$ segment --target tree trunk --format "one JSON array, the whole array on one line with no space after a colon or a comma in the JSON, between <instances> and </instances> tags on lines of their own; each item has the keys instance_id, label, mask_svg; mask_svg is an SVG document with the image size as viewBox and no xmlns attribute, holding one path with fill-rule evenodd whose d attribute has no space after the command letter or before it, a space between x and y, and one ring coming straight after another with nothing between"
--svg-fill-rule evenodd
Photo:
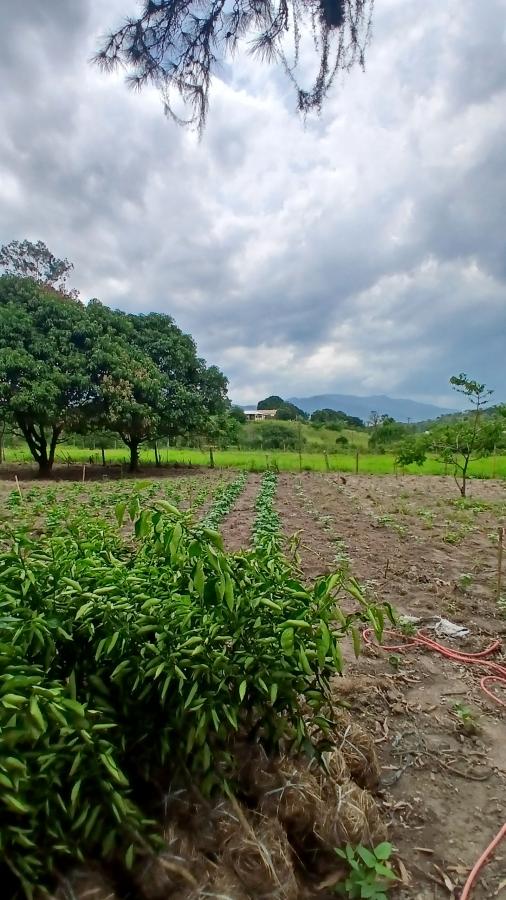
<instances>
[{"instance_id":1,"label":"tree trunk","mask_svg":"<svg viewBox=\"0 0 506 900\"><path fill-rule=\"evenodd\" d=\"M56 449L61 430L54 427L53 426L50 444L48 461L49 463L50 469L51 471L54 463Z\"/></svg>"},{"instance_id":2,"label":"tree trunk","mask_svg":"<svg viewBox=\"0 0 506 900\"><path fill-rule=\"evenodd\" d=\"M49 462L49 458L39 460L38 465L39 466L38 475L41 478L51 478L52 474L52 463Z\"/></svg>"},{"instance_id":3,"label":"tree trunk","mask_svg":"<svg viewBox=\"0 0 506 900\"><path fill-rule=\"evenodd\" d=\"M128 445L130 450L130 456L129 469L130 473L138 471L139 465L139 442L135 441L131 441Z\"/></svg>"},{"instance_id":4,"label":"tree trunk","mask_svg":"<svg viewBox=\"0 0 506 900\"><path fill-rule=\"evenodd\" d=\"M38 463L39 469L38 474L40 478L47 478L51 477L52 467L53 461L48 454L47 442L43 433L43 429L41 427L41 436L37 453L35 457Z\"/></svg>"},{"instance_id":5,"label":"tree trunk","mask_svg":"<svg viewBox=\"0 0 506 900\"><path fill-rule=\"evenodd\" d=\"M155 459L155 463L156 467L160 467L161 466L161 462L158 450L157 442L155 440L153 444L154 449Z\"/></svg>"},{"instance_id":6,"label":"tree trunk","mask_svg":"<svg viewBox=\"0 0 506 900\"><path fill-rule=\"evenodd\" d=\"M102 462L102 466L105 467L106 467L105 449L102 445L101 450Z\"/></svg>"},{"instance_id":7,"label":"tree trunk","mask_svg":"<svg viewBox=\"0 0 506 900\"><path fill-rule=\"evenodd\" d=\"M466 497L467 477L467 471L469 463L469 459L467 459L462 470L462 482L460 488L461 497L464 498Z\"/></svg>"},{"instance_id":8,"label":"tree trunk","mask_svg":"<svg viewBox=\"0 0 506 900\"><path fill-rule=\"evenodd\" d=\"M48 447L45 437L41 440L39 454L38 452L39 477L44 478L51 478L56 448L60 431L59 429L53 428L52 430L51 439ZM41 426L41 435L43 435L43 430Z\"/></svg>"},{"instance_id":9,"label":"tree trunk","mask_svg":"<svg viewBox=\"0 0 506 900\"><path fill-rule=\"evenodd\" d=\"M43 424L26 423L21 416L16 419L26 441L31 454L38 465L39 469L38 475L42 478L47 478L51 477L57 443L61 432L61 428L53 426L51 430L51 438L48 446L48 444Z\"/></svg>"}]
</instances>

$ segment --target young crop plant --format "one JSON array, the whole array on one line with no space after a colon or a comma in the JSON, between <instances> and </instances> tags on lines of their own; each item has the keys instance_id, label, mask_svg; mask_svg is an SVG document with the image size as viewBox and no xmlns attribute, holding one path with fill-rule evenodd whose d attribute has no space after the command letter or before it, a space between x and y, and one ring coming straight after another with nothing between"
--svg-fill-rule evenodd
<instances>
[{"instance_id":1,"label":"young crop plant","mask_svg":"<svg viewBox=\"0 0 506 900\"><path fill-rule=\"evenodd\" d=\"M229 513L238 497L243 491L246 485L248 476L246 472L241 472L233 481L219 488L214 498L210 509L201 521L201 525L205 528L212 529L216 529Z\"/></svg>"},{"instance_id":2,"label":"young crop plant","mask_svg":"<svg viewBox=\"0 0 506 900\"><path fill-rule=\"evenodd\" d=\"M453 712L458 722L459 731L467 735L475 735L479 730L479 726L477 716L471 707L461 702L457 702L453 704Z\"/></svg>"},{"instance_id":3,"label":"young crop plant","mask_svg":"<svg viewBox=\"0 0 506 900\"><path fill-rule=\"evenodd\" d=\"M362 846L352 847L349 843L344 850L336 849L336 854L349 867L349 873L344 882L339 883L334 887L335 893L353 900L357 898L368 898L368 900L387 900L387 893L397 878L389 861L392 851L392 845L387 842L383 842L371 850Z\"/></svg>"}]
</instances>

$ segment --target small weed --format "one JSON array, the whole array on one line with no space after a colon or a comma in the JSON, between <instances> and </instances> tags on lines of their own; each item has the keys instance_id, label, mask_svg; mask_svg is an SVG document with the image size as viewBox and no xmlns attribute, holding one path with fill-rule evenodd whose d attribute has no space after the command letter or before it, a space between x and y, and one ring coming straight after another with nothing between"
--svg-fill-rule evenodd
<instances>
[{"instance_id":1,"label":"small weed","mask_svg":"<svg viewBox=\"0 0 506 900\"><path fill-rule=\"evenodd\" d=\"M458 544L462 540L464 536L461 531L453 530L447 527L445 532L442 537L443 542L452 545Z\"/></svg>"},{"instance_id":2,"label":"small weed","mask_svg":"<svg viewBox=\"0 0 506 900\"><path fill-rule=\"evenodd\" d=\"M472 583L474 577L469 573L460 573L458 580L458 585L461 591L466 592Z\"/></svg>"},{"instance_id":3,"label":"small weed","mask_svg":"<svg viewBox=\"0 0 506 900\"><path fill-rule=\"evenodd\" d=\"M416 634L417 627L415 623L398 620L397 626L404 636L410 637Z\"/></svg>"},{"instance_id":4,"label":"small weed","mask_svg":"<svg viewBox=\"0 0 506 900\"><path fill-rule=\"evenodd\" d=\"M433 527L436 516L435 512L433 510L422 508L417 510L417 514L423 521L425 525L429 528Z\"/></svg>"},{"instance_id":5,"label":"small weed","mask_svg":"<svg viewBox=\"0 0 506 900\"><path fill-rule=\"evenodd\" d=\"M21 507L23 502L21 495L16 491L12 491L8 496L4 504L10 509L15 509Z\"/></svg>"},{"instance_id":6,"label":"small weed","mask_svg":"<svg viewBox=\"0 0 506 900\"><path fill-rule=\"evenodd\" d=\"M476 513L493 508L493 504L485 501L480 501L476 499L466 498L458 498L450 501L451 505L460 510L469 510L474 513Z\"/></svg>"},{"instance_id":7,"label":"small weed","mask_svg":"<svg viewBox=\"0 0 506 900\"><path fill-rule=\"evenodd\" d=\"M334 561L337 567L348 566L350 562L350 559L345 542L340 538L334 539L334 543L336 550Z\"/></svg>"},{"instance_id":8,"label":"small weed","mask_svg":"<svg viewBox=\"0 0 506 900\"><path fill-rule=\"evenodd\" d=\"M399 655L394 653L389 655L388 660L389 664L397 671L400 667L402 663L402 657Z\"/></svg>"},{"instance_id":9,"label":"small weed","mask_svg":"<svg viewBox=\"0 0 506 900\"><path fill-rule=\"evenodd\" d=\"M368 900L387 900L387 893L392 885L389 883L398 879L388 861L392 852L392 845L388 842L382 842L374 850L370 850L360 845L355 848L348 844L345 850L335 849L336 855L346 863L350 871L345 881L338 884L334 887L335 893L353 900L357 898L368 898Z\"/></svg>"},{"instance_id":10,"label":"small weed","mask_svg":"<svg viewBox=\"0 0 506 900\"><path fill-rule=\"evenodd\" d=\"M406 527L403 525L395 521L395 518L390 514L382 514L384 515L375 516L376 527L389 527L393 529L401 537L405 536L406 532Z\"/></svg>"},{"instance_id":11,"label":"small weed","mask_svg":"<svg viewBox=\"0 0 506 900\"><path fill-rule=\"evenodd\" d=\"M476 715L470 707L460 702L456 702L453 706L453 711L458 721L459 729L466 734L471 735L476 734L478 727Z\"/></svg>"},{"instance_id":12,"label":"small weed","mask_svg":"<svg viewBox=\"0 0 506 900\"><path fill-rule=\"evenodd\" d=\"M393 515L389 514L384 514L375 517L376 523L378 527L385 527L392 526L394 523Z\"/></svg>"},{"instance_id":13,"label":"small weed","mask_svg":"<svg viewBox=\"0 0 506 900\"><path fill-rule=\"evenodd\" d=\"M395 514L408 516L412 512L407 504L400 504L394 507L390 510Z\"/></svg>"}]
</instances>

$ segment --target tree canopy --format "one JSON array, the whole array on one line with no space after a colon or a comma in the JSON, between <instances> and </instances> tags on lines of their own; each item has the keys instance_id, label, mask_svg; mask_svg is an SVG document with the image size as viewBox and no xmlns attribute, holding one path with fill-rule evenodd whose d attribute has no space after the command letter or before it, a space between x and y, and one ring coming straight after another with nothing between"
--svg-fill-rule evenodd
<instances>
[{"instance_id":1,"label":"tree canopy","mask_svg":"<svg viewBox=\"0 0 506 900\"><path fill-rule=\"evenodd\" d=\"M5 275L0 278L0 419L6 420L24 437L41 473L47 475L52 469L56 448L69 432L86 432L105 429L117 433L129 449L131 470L138 466L140 444L162 437L172 438L184 432L206 430L210 418L228 409L227 378L217 369L198 357L194 340L177 327L170 316L161 314L137 315L111 310L95 300L86 305L30 278Z\"/></svg>"},{"instance_id":2,"label":"tree canopy","mask_svg":"<svg viewBox=\"0 0 506 900\"><path fill-rule=\"evenodd\" d=\"M3 418L8 418L23 436L42 474L48 474L52 468L56 447L65 429L78 430L91 400L92 392L86 354L90 348L85 319L85 309L79 301L62 295L29 279L6 275L0 278L0 409Z\"/></svg>"},{"instance_id":3,"label":"tree canopy","mask_svg":"<svg viewBox=\"0 0 506 900\"><path fill-rule=\"evenodd\" d=\"M344 412L328 408L314 411L311 415L311 423L330 425L329 424L339 424L352 428L361 428L365 426L363 420L358 417L349 415Z\"/></svg>"},{"instance_id":4,"label":"tree canopy","mask_svg":"<svg viewBox=\"0 0 506 900\"><path fill-rule=\"evenodd\" d=\"M68 259L58 259L47 247L42 241L32 242L27 240L21 241L14 240L0 248L0 265L6 274L31 278L41 284L45 284L65 293L67 279L74 266Z\"/></svg>"},{"instance_id":5,"label":"tree canopy","mask_svg":"<svg viewBox=\"0 0 506 900\"><path fill-rule=\"evenodd\" d=\"M295 450L306 443L305 436L298 433L297 426L288 424L284 425L273 421L267 421L255 425L243 439L248 447L266 450Z\"/></svg>"},{"instance_id":6,"label":"tree canopy","mask_svg":"<svg viewBox=\"0 0 506 900\"><path fill-rule=\"evenodd\" d=\"M271 0L262 3L252 0L142 0L139 15L128 18L104 39L94 59L107 71L121 66L126 69L129 83L138 90L151 83L162 92L166 112L181 124L194 124L203 128L208 110L211 79L221 64L235 55L239 45L245 45L260 61L277 62L295 87L299 111L304 114L312 110L319 111L338 72L350 70L354 65L364 66L366 48L370 37L373 0ZM304 50L306 72L308 47L313 52L316 72L313 82L306 88L299 83L299 53ZM177 101L182 102L185 112L178 113ZM292 48L287 47L291 37Z\"/></svg>"},{"instance_id":7,"label":"tree canopy","mask_svg":"<svg viewBox=\"0 0 506 900\"><path fill-rule=\"evenodd\" d=\"M236 405L232 405L230 409L230 417L236 421L240 425L244 424L248 421L244 411L241 407Z\"/></svg>"},{"instance_id":8,"label":"tree canopy","mask_svg":"<svg viewBox=\"0 0 506 900\"><path fill-rule=\"evenodd\" d=\"M284 421L288 421L300 419L307 419L307 414L301 409L292 403L283 399L278 395L272 395L258 402L257 410L276 410L276 419Z\"/></svg>"},{"instance_id":9,"label":"tree canopy","mask_svg":"<svg viewBox=\"0 0 506 900\"><path fill-rule=\"evenodd\" d=\"M377 424L372 430L369 440L369 445L372 449L385 447L399 442L409 436L414 430L413 426L395 421L392 417L386 416L382 416Z\"/></svg>"},{"instance_id":10,"label":"tree canopy","mask_svg":"<svg viewBox=\"0 0 506 900\"><path fill-rule=\"evenodd\" d=\"M278 409L284 405L285 401L278 395L271 395L266 398L262 400L257 403L257 410L274 409Z\"/></svg>"},{"instance_id":11,"label":"tree canopy","mask_svg":"<svg viewBox=\"0 0 506 900\"><path fill-rule=\"evenodd\" d=\"M301 409L294 404L287 401L277 408L276 419L284 421L307 420L307 414Z\"/></svg>"}]
</instances>

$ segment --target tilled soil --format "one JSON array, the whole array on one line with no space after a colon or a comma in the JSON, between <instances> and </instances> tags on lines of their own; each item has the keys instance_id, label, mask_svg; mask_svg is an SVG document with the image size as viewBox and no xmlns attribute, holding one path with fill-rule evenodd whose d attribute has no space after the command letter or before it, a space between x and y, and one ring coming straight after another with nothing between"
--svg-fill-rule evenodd
<instances>
[{"instance_id":1,"label":"tilled soil","mask_svg":"<svg viewBox=\"0 0 506 900\"><path fill-rule=\"evenodd\" d=\"M353 708L361 724L374 734L383 769L380 799L392 839L404 868L404 882L398 895L405 900L457 897L471 867L504 823L506 816L506 717L501 707L485 696L478 685L482 673L420 649L389 653L372 646L356 662L352 656L345 678L335 679L336 697ZM492 638L506 634L506 616L498 608L495 596L497 545L493 538L506 513L506 491L503 483L474 481L465 505L453 502L459 498L452 478L350 477L343 486L333 475L305 473L300 476L280 474L276 504L286 536L299 532L299 554L304 575L309 579L336 568L339 560L348 559L351 572L364 582L371 598L390 601L398 612L425 616L442 615L471 629L469 637L452 645L469 652L484 648ZM506 847L503 843L483 872L473 891L473 900L506 899ZM254 502L249 493L240 513L241 534L248 536L247 516ZM458 712L464 706L470 710L465 724ZM240 538L236 526L234 548Z\"/></svg>"},{"instance_id":2,"label":"tilled soil","mask_svg":"<svg viewBox=\"0 0 506 900\"><path fill-rule=\"evenodd\" d=\"M220 528L226 550L230 552L234 552L250 545L252 536L252 527L255 513L254 506L261 480L261 475L250 474L244 490L239 497L230 513Z\"/></svg>"}]
</instances>

